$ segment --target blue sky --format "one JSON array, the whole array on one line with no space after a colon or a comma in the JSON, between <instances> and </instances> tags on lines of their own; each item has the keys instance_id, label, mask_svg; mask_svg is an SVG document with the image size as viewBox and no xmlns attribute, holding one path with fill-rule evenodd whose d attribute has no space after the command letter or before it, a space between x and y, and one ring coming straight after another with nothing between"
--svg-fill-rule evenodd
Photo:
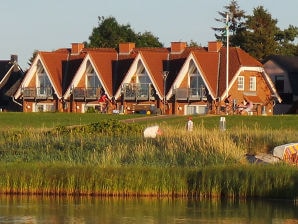
<instances>
[{"instance_id":1,"label":"blue sky","mask_svg":"<svg viewBox=\"0 0 298 224\"><path fill-rule=\"evenodd\" d=\"M166 46L170 46L170 42L175 41L184 41L188 42L192 40L206 47L208 41L214 41L214 31L210 28L220 26L214 19L219 17L217 11L223 11L223 7L229 4L229 0L146 0L31 0L10 0L8 1L3 1L0 6L0 24L1 28L0 56L0 60L5 60L9 59L11 54L17 54L19 59L19 63L23 69L29 68L27 63L35 50L51 51L59 48L70 47L72 42L79 42L88 41L93 28L98 26L98 16L102 16L106 17L113 16L121 24L130 24L131 28L136 32L140 32L151 31ZM248 14L252 14L253 8L262 5L271 14L273 18L278 20L278 27L284 29L291 25L298 26L297 12L298 6L298 0L285 0L281 1L271 0L238 0L239 7Z\"/></svg>"}]
</instances>

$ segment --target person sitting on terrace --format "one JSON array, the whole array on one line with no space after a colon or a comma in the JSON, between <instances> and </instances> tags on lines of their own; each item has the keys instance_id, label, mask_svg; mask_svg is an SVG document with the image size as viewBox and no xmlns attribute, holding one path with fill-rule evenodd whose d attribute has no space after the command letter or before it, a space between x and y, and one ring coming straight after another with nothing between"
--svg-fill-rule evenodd
<instances>
[{"instance_id":1,"label":"person sitting on terrace","mask_svg":"<svg viewBox=\"0 0 298 224\"><path fill-rule=\"evenodd\" d=\"M244 99L244 100L243 104L238 106L238 111L240 115L241 113L241 115L245 113L247 113L247 114L252 111L253 107L253 103Z\"/></svg>"}]
</instances>

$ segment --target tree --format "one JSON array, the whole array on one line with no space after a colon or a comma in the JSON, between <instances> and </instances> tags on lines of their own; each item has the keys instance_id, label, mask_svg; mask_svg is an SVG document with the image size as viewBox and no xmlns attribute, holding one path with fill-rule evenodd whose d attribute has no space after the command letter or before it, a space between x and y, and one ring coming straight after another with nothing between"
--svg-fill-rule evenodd
<instances>
[{"instance_id":1,"label":"tree","mask_svg":"<svg viewBox=\"0 0 298 224\"><path fill-rule=\"evenodd\" d=\"M297 55L298 51L297 53L298 48L293 43L298 34L298 28L291 25L289 25L289 27L283 31L278 31L275 37L276 40L279 44L280 45L279 50L279 54L284 55Z\"/></svg>"},{"instance_id":2,"label":"tree","mask_svg":"<svg viewBox=\"0 0 298 224\"><path fill-rule=\"evenodd\" d=\"M27 64L30 66L31 66L34 60L38 53L38 50L34 50L34 53L33 51L32 56L29 60Z\"/></svg>"},{"instance_id":3,"label":"tree","mask_svg":"<svg viewBox=\"0 0 298 224\"><path fill-rule=\"evenodd\" d=\"M158 41L158 38L154 36L151 32L139 33L136 34L132 29L129 24L125 25L120 25L113 16L107 18L98 16L99 22L97 27L93 28L92 34L89 37L89 43L85 41L86 47L105 47L118 48L119 43L124 42L135 42L137 47L159 47L163 45Z\"/></svg>"},{"instance_id":4,"label":"tree","mask_svg":"<svg viewBox=\"0 0 298 224\"><path fill-rule=\"evenodd\" d=\"M272 18L270 14L261 6L253 9L253 15L247 17L246 26L247 24L247 29L243 33L244 39L241 47L248 52L253 56L260 60L264 59L267 56L278 53L278 43L275 39L275 35L281 31L277 26L277 20Z\"/></svg>"},{"instance_id":5,"label":"tree","mask_svg":"<svg viewBox=\"0 0 298 224\"><path fill-rule=\"evenodd\" d=\"M256 58L260 61L270 55L298 55L298 48L293 42L298 35L298 28L291 25L286 29L282 31L277 25L278 19L273 19L271 15L263 6L259 6L253 9L253 15L245 15L244 11L240 10L236 0L232 0L230 5L224 7L226 11L222 12L218 12L223 18L215 20L219 22L226 22L225 19L227 12L230 16L229 22L230 42L230 46L238 46ZM226 26L219 28L211 28L220 34L214 34L218 39L225 43L226 35L225 36Z\"/></svg>"},{"instance_id":6,"label":"tree","mask_svg":"<svg viewBox=\"0 0 298 224\"><path fill-rule=\"evenodd\" d=\"M228 28L230 35L230 45L233 46L238 46L240 41L239 38L236 38L237 34L243 30L245 29L245 11L241 10L236 0L232 0L229 5L223 7L226 9L222 12L218 12L218 13L221 17L222 18L217 18L215 19L216 21L224 24L224 26L222 27L217 28L213 27L212 29L216 32L215 35L216 39L222 41L225 45L226 43L226 27L229 26ZM227 21L226 22L227 14L229 15L229 20Z\"/></svg>"}]
</instances>

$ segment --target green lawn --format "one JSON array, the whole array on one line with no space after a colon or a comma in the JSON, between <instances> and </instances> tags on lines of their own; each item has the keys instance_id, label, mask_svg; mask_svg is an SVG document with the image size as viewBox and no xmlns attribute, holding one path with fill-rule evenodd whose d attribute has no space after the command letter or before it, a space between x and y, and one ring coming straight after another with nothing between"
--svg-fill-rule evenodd
<instances>
[{"instance_id":1,"label":"green lawn","mask_svg":"<svg viewBox=\"0 0 298 224\"><path fill-rule=\"evenodd\" d=\"M0 193L37 194L49 194L121 196L138 195L163 196L224 197L252 197L297 198L298 192L298 171L296 166L260 164L250 164L244 155L251 154L266 153L277 145L292 142L298 142L298 138L295 132L298 128L298 116L294 115L280 116L225 116L227 128L225 132L219 130L220 116L208 115L193 115L194 129L192 133L185 131L186 116L113 115L90 113L83 114L61 113L4 113L0 114ZM163 131L163 135L155 139L144 139L142 131L146 126L158 124ZM126 123L118 121L126 119Z\"/></svg>"},{"instance_id":2,"label":"green lawn","mask_svg":"<svg viewBox=\"0 0 298 224\"><path fill-rule=\"evenodd\" d=\"M124 120L128 119L132 122L136 122L145 125L150 125L157 124L161 126L168 126L176 128L183 128L187 119L187 116L170 116L126 115L99 114L93 113L77 114L73 113L0 113L0 123L2 129L11 128L53 128L59 126L86 125L87 124L96 123L106 119ZM225 116L227 129L235 129L240 127L270 129L287 129L298 130L298 115L283 115L281 116ZM194 115L193 119L195 127L202 126L206 128L217 128L219 125L220 116L204 115Z\"/></svg>"}]
</instances>

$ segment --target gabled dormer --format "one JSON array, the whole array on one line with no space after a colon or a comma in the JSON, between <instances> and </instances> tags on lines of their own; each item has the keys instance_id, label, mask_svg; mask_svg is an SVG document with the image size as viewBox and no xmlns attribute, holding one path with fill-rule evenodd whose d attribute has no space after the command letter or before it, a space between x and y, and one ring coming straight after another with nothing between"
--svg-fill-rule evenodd
<instances>
[{"instance_id":1,"label":"gabled dormer","mask_svg":"<svg viewBox=\"0 0 298 224\"><path fill-rule=\"evenodd\" d=\"M54 93L56 93L58 97L59 96L58 92L54 90L55 88L53 81L49 75L49 73L44 65L42 61L42 59L39 54L36 59L34 63L33 63L24 80L22 84L21 85L21 92L24 100L25 99L33 99L37 100L48 99L53 99Z\"/></svg>"},{"instance_id":2,"label":"gabled dormer","mask_svg":"<svg viewBox=\"0 0 298 224\"><path fill-rule=\"evenodd\" d=\"M78 73L71 85L71 89L70 90L73 95L73 100L97 100L100 96L100 92L103 88L104 89L102 84L99 78L99 76L95 69L90 60L86 59L86 63L83 62L85 70L81 75L79 74Z\"/></svg>"},{"instance_id":3,"label":"gabled dormer","mask_svg":"<svg viewBox=\"0 0 298 224\"><path fill-rule=\"evenodd\" d=\"M34 87L24 87L23 97L27 97L28 92L29 93L29 97L32 93L32 92L36 91L36 95L35 97L39 99L44 98L53 98L53 87L48 75L41 62L42 61L38 61L37 65L36 76L36 86Z\"/></svg>"},{"instance_id":4,"label":"gabled dormer","mask_svg":"<svg viewBox=\"0 0 298 224\"><path fill-rule=\"evenodd\" d=\"M118 98L122 95L125 101L142 101L155 100L156 86L156 84L152 78L152 75L147 65L144 61L142 54L138 54L131 66L127 74L123 80L121 84L121 88L117 91L115 97Z\"/></svg>"},{"instance_id":5,"label":"gabled dormer","mask_svg":"<svg viewBox=\"0 0 298 224\"><path fill-rule=\"evenodd\" d=\"M197 54L190 53L181 69L176 78L172 86L172 91L168 92L167 98L174 96L176 101L183 101L192 102L205 101L207 100L207 96L211 94L211 97L214 98L213 91L214 93L212 86L209 85L208 75L201 65L198 62ZM206 55L206 52L200 53Z\"/></svg>"},{"instance_id":6,"label":"gabled dormer","mask_svg":"<svg viewBox=\"0 0 298 224\"><path fill-rule=\"evenodd\" d=\"M106 94L108 98L112 98L113 95L112 90L112 62L117 59L117 54L115 50L109 49L99 49L87 51L87 54L80 66L76 74L64 96L65 99L69 99L72 94L73 100L95 101L99 99L102 94Z\"/></svg>"}]
</instances>

